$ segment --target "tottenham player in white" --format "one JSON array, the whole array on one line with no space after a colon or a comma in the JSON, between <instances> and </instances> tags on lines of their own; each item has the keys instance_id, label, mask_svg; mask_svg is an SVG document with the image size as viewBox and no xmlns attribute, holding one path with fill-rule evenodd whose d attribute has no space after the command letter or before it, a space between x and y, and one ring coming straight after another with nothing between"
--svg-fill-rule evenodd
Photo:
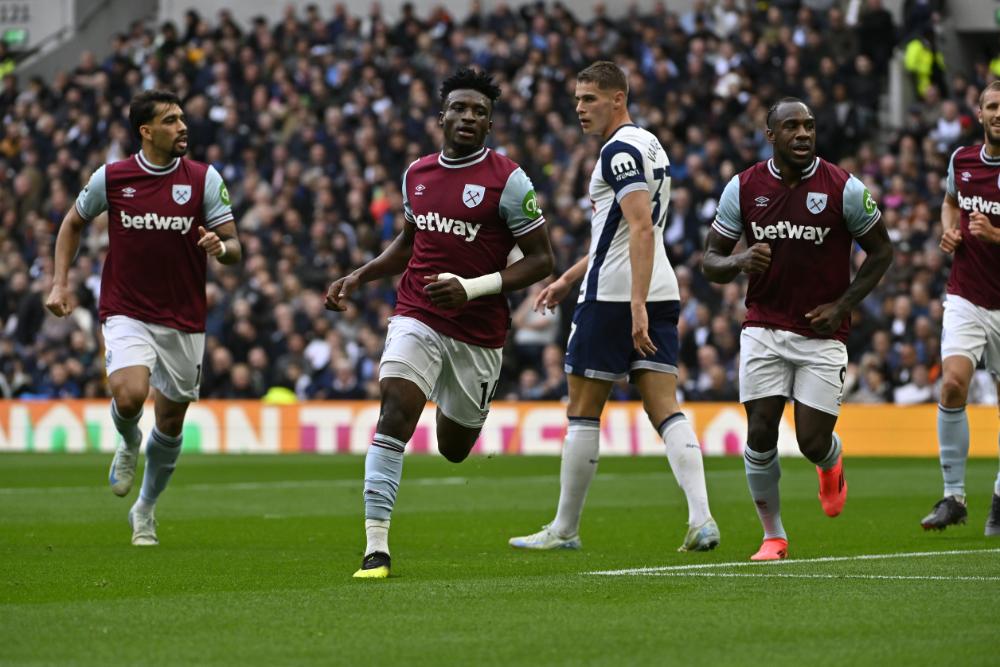
<instances>
[{"instance_id":1,"label":"tottenham player in white","mask_svg":"<svg viewBox=\"0 0 1000 667\"><path fill-rule=\"evenodd\" d=\"M554 309L578 280L583 279L567 349L566 366L569 382L568 428L562 455L560 499L555 519L535 534L511 538L509 544L520 549L580 549L579 524L586 493L595 473L599 456L600 417L614 381L628 378L638 386L648 418L663 438L669 463L688 501L688 529L679 551L708 551L719 544L719 529L710 514L701 451L695 433L676 401L679 297L677 281L666 255L662 237L670 190L669 159L654 135L632 124L627 107L628 86L624 73L612 62L602 61L585 68L576 78L576 108L584 133L600 136L605 142L589 183L593 208L590 252L538 295L534 306L539 310Z\"/></svg>"}]
</instances>

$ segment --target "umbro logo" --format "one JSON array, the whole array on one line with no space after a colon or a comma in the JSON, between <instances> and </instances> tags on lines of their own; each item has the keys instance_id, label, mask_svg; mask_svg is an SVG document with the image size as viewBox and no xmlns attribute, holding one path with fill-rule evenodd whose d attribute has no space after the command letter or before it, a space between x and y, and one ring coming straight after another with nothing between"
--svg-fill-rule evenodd
<instances>
[{"instance_id":1,"label":"umbro logo","mask_svg":"<svg viewBox=\"0 0 1000 667\"><path fill-rule=\"evenodd\" d=\"M961 173L961 178L963 182L969 182L971 178L971 173L967 171Z\"/></svg>"},{"instance_id":2,"label":"umbro logo","mask_svg":"<svg viewBox=\"0 0 1000 667\"><path fill-rule=\"evenodd\" d=\"M769 198L765 196L760 196L755 198L756 206L759 207L766 207L769 202Z\"/></svg>"},{"instance_id":3,"label":"umbro logo","mask_svg":"<svg viewBox=\"0 0 1000 667\"><path fill-rule=\"evenodd\" d=\"M423 195L426 189L426 185L420 184L415 187L415 196L419 196Z\"/></svg>"},{"instance_id":4,"label":"umbro logo","mask_svg":"<svg viewBox=\"0 0 1000 667\"><path fill-rule=\"evenodd\" d=\"M130 187L126 187L122 189L122 196L125 198L134 198L137 189Z\"/></svg>"}]
</instances>

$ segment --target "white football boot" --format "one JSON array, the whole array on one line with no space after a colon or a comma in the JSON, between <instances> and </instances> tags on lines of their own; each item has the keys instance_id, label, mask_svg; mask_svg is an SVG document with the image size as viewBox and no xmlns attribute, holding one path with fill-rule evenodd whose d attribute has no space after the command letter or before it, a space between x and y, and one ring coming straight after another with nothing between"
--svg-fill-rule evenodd
<instances>
[{"instance_id":1,"label":"white football boot","mask_svg":"<svg viewBox=\"0 0 1000 667\"><path fill-rule=\"evenodd\" d=\"M510 538L509 543L512 547L533 550L580 549L582 544L578 534L568 537L561 537L552 530L549 525L544 525L541 531L530 535Z\"/></svg>"}]
</instances>

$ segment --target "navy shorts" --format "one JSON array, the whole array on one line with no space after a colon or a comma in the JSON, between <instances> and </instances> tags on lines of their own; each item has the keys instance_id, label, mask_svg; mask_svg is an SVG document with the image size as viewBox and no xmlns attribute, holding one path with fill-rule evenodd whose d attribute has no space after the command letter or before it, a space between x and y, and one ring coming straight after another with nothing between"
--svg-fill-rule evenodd
<instances>
[{"instance_id":1,"label":"navy shorts","mask_svg":"<svg viewBox=\"0 0 1000 667\"><path fill-rule=\"evenodd\" d=\"M651 356L643 357L634 349L631 332L631 308L629 302L612 302L584 301L576 305L565 360L565 373L603 380L614 381L629 378L633 371L645 369L677 375L679 343L677 326L680 309L678 301L647 302L646 307L649 324L649 337L658 350Z\"/></svg>"}]
</instances>

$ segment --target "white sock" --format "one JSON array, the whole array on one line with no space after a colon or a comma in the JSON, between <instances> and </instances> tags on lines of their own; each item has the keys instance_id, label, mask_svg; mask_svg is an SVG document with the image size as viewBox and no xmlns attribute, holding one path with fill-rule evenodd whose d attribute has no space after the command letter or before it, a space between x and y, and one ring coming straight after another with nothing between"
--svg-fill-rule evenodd
<instances>
[{"instance_id":1,"label":"white sock","mask_svg":"<svg viewBox=\"0 0 1000 667\"><path fill-rule=\"evenodd\" d=\"M138 510L147 511L153 507L161 493L165 490L174 471L182 446L182 436L171 437L162 433L154 426L147 439L146 450L146 461L142 484L139 497Z\"/></svg>"},{"instance_id":2,"label":"white sock","mask_svg":"<svg viewBox=\"0 0 1000 667\"><path fill-rule=\"evenodd\" d=\"M965 407L949 409L939 404L937 425L939 445L939 455L944 484L944 496L953 496L965 498L965 476L970 440L969 426Z\"/></svg>"},{"instance_id":3,"label":"white sock","mask_svg":"<svg viewBox=\"0 0 1000 667\"><path fill-rule=\"evenodd\" d=\"M143 414L141 407L139 411L134 417L127 418L121 415L114 399L112 399L111 406L111 410L112 420L116 429L122 437L127 447L133 451L138 450L141 444L141 434L138 428L138 424Z\"/></svg>"},{"instance_id":4,"label":"white sock","mask_svg":"<svg viewBox=\"0 0 1000 667\"><path fill-rule=\"evenodd\" d=\"M596 472L599 455L600 420L591 418L570 417L562 454L560 480L560 495L557 514L550 528L561 537L566 538L578 535L581 515L588 488Z\"/></svg>"},{"instance_id":5,"label":"white sock","mask_svg":"<svg viewBox=\"0 0 1000 667\"><path fill-rule=\"evenodd\" d=\"M781 472L776 448L763 453L754 451L748 445L744 451L745 467L749 489L763 527L765 539L776 538L788 539L780 518L780 504L779 483Z\"/></svg>"},{"instance_id":6,"label":"white sock","mask_svg":"<svg viewBox=\"0 0 1000 667\"><path fill-rule=\"evenodd\" d=\"M367 545L365 551L365 556L377 551L389 555L388 538L388 533L390 520L365 519L365 526Z\"/></svg>"},{"instance_id":7,"label":"white sock","mask_svg":"<svg viewBox=\"0 0 1000 667\"><path fill-rule=\"evenodd\" d=\"M994 491L994 495L996 495L1000 496L1000 473L999 471L995 482Z\"/></svg>"},{"instance_id":8,"label":"white sock","mask_svg":"<svg viewBox=\"0 0 1000 667\"><path fill-rule=\"evenodd\" d=\"M682 413L678 412L666 418L658 429L665 444L668 461L675 477L687 500L689 512L688 526L700 526L711 518L704 472L703 458L701 448L689 421Z\"/></svg>"}]
</instances>

